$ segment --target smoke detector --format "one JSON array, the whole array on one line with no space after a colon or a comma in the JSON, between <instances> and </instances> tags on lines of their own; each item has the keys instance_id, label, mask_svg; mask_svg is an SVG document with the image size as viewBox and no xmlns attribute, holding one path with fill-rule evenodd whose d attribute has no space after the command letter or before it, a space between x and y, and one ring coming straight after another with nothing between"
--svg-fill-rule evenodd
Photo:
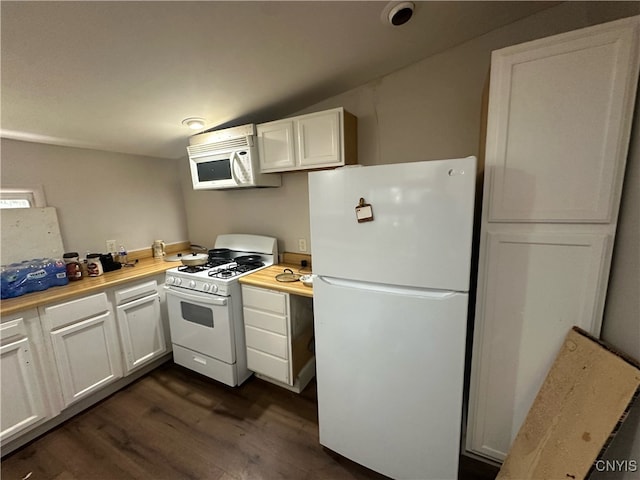
<instances>
[{"instance_id":1,"label":"smoke detector","mask_svg":"<svg viewBox=\"0 0 640 480\"><path fill-rule=\"evenodd\" d=\"M399 26L405 24L412 18L415 7L414 3L409 1L392 1L385 6L381 15L382 22L393 26Z\"/></svg>"}]
</instances>

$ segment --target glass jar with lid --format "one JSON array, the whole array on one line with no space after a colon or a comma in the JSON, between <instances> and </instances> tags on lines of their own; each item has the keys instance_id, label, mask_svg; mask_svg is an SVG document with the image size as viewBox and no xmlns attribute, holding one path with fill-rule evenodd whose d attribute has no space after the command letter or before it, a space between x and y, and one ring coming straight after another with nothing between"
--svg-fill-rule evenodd
<instances>
[{"instance_id":1,"label":"glass jar with lid","mask_svg":"<svg viewBox=\"0 0 640 480\"><path fill-rule=\"evenodd\" d=\"M66 271L67 277L70 281L74 281L79 280L83 278L81 266L79 260L79 254L76 252L68 252L63 254L63 259L66 266Z\"/></svg>"},{"instance_id":2,"label":"glass jar with lid","mask_svg":"<svg viewBox=\"0 0 640 480\"><path fill-rule=\"evenodd\" d=\"M104 273L102 264L100 260L100 254L98 253L87 254L87 266L88 276L93 277L99 276Z\"/></svg>"}]
</instances>

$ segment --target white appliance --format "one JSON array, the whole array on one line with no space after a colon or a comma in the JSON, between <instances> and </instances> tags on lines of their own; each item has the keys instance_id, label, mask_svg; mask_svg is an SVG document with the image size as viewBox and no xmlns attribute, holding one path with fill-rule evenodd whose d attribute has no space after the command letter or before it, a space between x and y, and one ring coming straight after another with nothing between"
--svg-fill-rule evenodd
<instances>
[{"instance_id":1,"label":"white appliance","mask_svg":"<svg viewBox=\"0 0 640 480\"><path fill-rule=\"evenodd\" d=\"M189 140L188 150L193 189L232 189L254 187L279 187L281 183L281 174L260 174L258 152L256 141L254 123L235 127L193 135Z\"/></svg>"},{"instance_id":2,"label":"white appliance","mask_svg":"<svg viewBox=\"0 0 640 480\"><path fill-rule=\"evenodd\" d=\"M167 270L165 281L166 298L175 362L190 369L231 386L241 385L253 373L247 369L246 348L242 310L241 288L237 278L273 264L278 255L276 238L241 234L227 234L216 237L215 248L209 251L207 264L200 266L182 266Z\"/></svg>"},{"instance_id":3,"label":"white appliance","mask_svg":"<svg viewBox=\"0 0 640 480\"><path fill-rule=\"evenodd\" d=\"M459 456L468 297L476 173L476 157L458 159L348 168L309 173L311 240L314 269L314 311L320 444L387 476L400 479L457 479Z\"/></svg>"}]
</instances>

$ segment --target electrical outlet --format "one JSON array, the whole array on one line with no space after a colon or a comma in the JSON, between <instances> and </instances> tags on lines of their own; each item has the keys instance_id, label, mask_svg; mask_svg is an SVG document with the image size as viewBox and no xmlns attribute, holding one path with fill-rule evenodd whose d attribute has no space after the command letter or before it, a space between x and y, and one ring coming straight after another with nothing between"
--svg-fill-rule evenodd
<instances>
[{"instance_id":1,"label":"electrical outlet","mask_svg":"<svg viewBox=\"0 0 640 480\"><path fill-rule=\"evenodd\" d=\"M106 240L106 244L107 252L105 253L111 253L116 252L116 240Z\"/></svg>"},{"instance_id":2,"label":"electrical outlet","mask_svg":"<svg viewBox=\"0 0 640 480\"><path fill-rule=\"evenodd\" d=\"M307 250L307 243L306 239L302 238L301 238L299 239L298 240L298 248L300 252L306 252Z\"/></svg>"}]
</instances>

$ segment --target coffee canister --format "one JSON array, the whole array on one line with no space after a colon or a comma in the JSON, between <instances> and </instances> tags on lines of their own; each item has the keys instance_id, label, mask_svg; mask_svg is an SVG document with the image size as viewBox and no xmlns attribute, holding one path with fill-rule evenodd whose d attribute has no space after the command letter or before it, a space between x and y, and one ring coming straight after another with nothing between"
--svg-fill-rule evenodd
<instances>
[{"instance_id":1,"label":"coffee canister","mask_svg":"<svg viewBox=\"0 0 640 480\"><path fill-rule=\"evenodd\" d=\"M99 276L104 273L102 264L100 260L100 254L96 253L87 255L87 266L88 276L93 277Z\"/></svg>"},{"instance_id":2,"label":"coffee canister","mask_svg":"<svg viewBox=\"0 0 640 480\"><path fill-rule=\"evenodd\" d=\"M66 267L66 272L67 278L71 281L79 280L83 278L81 266L79 260L79 254L76 252L69 252L63 254L63 259L65 263Z\"/></svg>"}]
</instances>

